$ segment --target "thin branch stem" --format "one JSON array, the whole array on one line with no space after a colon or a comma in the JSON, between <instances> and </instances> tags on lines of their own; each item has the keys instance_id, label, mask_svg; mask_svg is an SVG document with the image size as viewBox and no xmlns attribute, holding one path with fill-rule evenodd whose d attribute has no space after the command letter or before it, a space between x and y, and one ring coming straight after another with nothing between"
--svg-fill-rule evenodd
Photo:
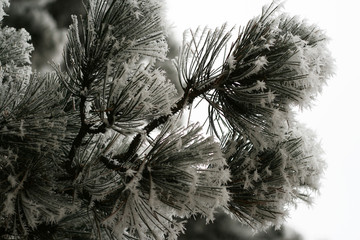
<instances>
[{"instance_id":1,"label":"thin branch stem","mask_svg":"<svg viewBox=\"0 0 360 240\"><path fill-rule=\"evenodd\" d=\"M77 149L80 147L82 140L86 135L90 126L91 125L86 124L85 119L85 104L86 98L85 96L81 96L80 107L80 112L81 126L78 134L75 138L68 156L71 164L75 156Z\"/></svg>"}]
</instances>

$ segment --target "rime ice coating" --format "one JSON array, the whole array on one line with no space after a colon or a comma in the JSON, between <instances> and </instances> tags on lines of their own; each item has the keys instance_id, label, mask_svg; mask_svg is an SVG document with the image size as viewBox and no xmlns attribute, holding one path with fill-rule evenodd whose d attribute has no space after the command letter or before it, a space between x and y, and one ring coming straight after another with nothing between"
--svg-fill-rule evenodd
<instances>
[{"instance_id":1,"label":"rime ice coating","mask_svg":"<svg viewBox=\"0 0 360 240\"><path fill-rule=\"evenodd\" d=\"M0 21L2 21L4 16L7 14L4 12L4 7L10 6L9 5L9 0L0 0Z\"/></svg>"},{"instance_id":2,"label":"rime ice coating","mask_svg":"<svg viewBox=\"0 0 360 240\"><path fill-rule=\"evenodd\" d=\"M163 71L154 67L156 62L166 59L167 46L161 15L162 1L128 0L85 0L86 13L84 17L74 17L68 32L68 42L64 50L64 69L54 65L55 72L42 75L30 72L30 37L25 31L4 27L0 31L0 238L14 239L175 239L183 231L185 219L198 214L212 222L216 208L224 208L240 221L258 229L281 224L287 214L288 207L302 200L311 203L311 194L319 189L319 181L325 165L313 134L294 120L293 106L308 106L332 73L332 59L326 47L326 37L321 30L302 21L278 13L279 6L274 3L264 8L262 14L248 23L220 62L231 34L224 25L214 31L207 29L188 32L176 63L183 94L178 100L173 84L165 78ZM209 103L210 136L203 133L199 124L192 124L182 127L181 117L184 109L191 108L196 98L202 98ZM0 1L0 7L8 5L7 1ZM5 15L1 9L0 18Z\"/></svg>"}]
</instances>

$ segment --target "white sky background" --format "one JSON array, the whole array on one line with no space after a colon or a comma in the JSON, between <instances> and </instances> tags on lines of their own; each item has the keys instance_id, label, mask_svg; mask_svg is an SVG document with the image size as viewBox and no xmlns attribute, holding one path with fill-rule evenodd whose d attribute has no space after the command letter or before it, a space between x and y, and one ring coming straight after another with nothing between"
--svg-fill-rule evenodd
<instances>
[{"instance_id":1,"label":"white sky background","mask_svg":"<svg viewBox=\"0 0 360 240\"><path fill-rule=\"evenodd\" d=\"M359 120L360 86L360 13L355 0L289 0L285 2L283 11L306 18L309 23L314 23L325 29L331 40L329 47L336 62L336 75L330 80L312 110L303 112L299 117L300 121L305 123L317 133L322 142L328 167L322 183L321 195L316 198L313 207L308 207L303 204L299 205L297 209L292 211L287 224L303 235L305 240L335 240L344 239L349 240L360 239L359 227L360 205L360 182L358 176L360 176L360 159L359 155L360 143L360 124ZM213 28L227 22L231 25L243 26L253 17L260 14L262 6L271 2L271 0L223 0L219 1L211 0L168 0L168 17L175 27L176 33L181 40L183 30L190 28L194 29L199 26L207 26Z\"/></svg>"}]
</instances>

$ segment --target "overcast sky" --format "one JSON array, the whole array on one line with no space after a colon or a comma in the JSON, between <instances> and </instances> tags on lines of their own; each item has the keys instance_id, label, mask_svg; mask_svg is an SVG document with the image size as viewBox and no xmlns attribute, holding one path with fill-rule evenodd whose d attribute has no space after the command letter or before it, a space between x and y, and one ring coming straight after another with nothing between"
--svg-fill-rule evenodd
<instances>
[{"instance_id":1,"label":"overcast sky","mask_svg":"<svg viewBox=\"0 0 360 240\"><path fill-rule=\"evenodd\" d=\"M314 23L325 29L331 40L329 47L336 62L336 74L329 82L322 95L318 99L314 108L310 111L305 111L298 116L300 120L316 131L322 142L328 167L322 184L321 195L316 197L314 206L309 208L302 204L297 209L292 211L287 223L303 235L306 240L335 240L344 239L348 240L359 239L360 235L358 227L360 212L360 189L358 176L360 176L360 159L359 154L360 144L359 103L360 73L359 69L360 45L359 10L355 0L344 0L340 1L330 0L289 0L285 2L283 11L306 18L309 23ZM227 21L231 25L244 26L248 20L261 13L261 7L271 1L257 0L223 0L219 1L211 0L168 0L168 18L174 25L179 38L184 30L190 28L194 29L198 26L216 27Z\"/></svg>"}]
</instances>

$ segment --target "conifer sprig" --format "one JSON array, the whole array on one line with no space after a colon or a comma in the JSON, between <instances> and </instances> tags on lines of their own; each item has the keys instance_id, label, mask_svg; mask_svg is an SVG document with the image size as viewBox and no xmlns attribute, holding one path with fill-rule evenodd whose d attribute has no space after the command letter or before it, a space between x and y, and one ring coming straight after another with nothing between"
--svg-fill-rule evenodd
<instances>
[{"instance_id":1,"label":"conifer sprig","mask_svg":"<svg viewBox=\"0 0 360 240\"><path fill-rule=\"evenodd\" d=\"M158 14L160 6L143 3L137 4L125 1L108 1L98 0L88 2L86 6L87 14L80 22L77 17L73 16L73 23L69 29L67 46L64 52L64 61L66 65L66 75L58 70L61 80L69 91L78 98L81 123L81 127L72 145L69 155L69 164L70 166L77 150L88 133L94 134L104 132L107 127L116 127L114 120L116 114L120 111L119 107L124 107L124 101L114 101L114 96L109 95L107 107L103 105L105 93L110 94L129 83L128 75L133 75L134 84L139 82L143 79L155 74L150 72L145 76L137 78L144 73L138 71L141 66L141 59L145 57L160 60L165 59L166 45L160 18ZM153 82L137 84L124 96L133 99L128 94L134 95L134 102L147 102L152 105L144 95L151 93L146 85L154 86L154 77L161 77L160 73L150 78ZM87 118L88 113L85 107L93 104L96 111L100 112L100 119ZM168 88L161 91L166 93L163 103L171 104L172 90ZM157 111L161 113L163 107L157 101L152 110L146 109L146 111ZM127 117L122 117L123 123L128 118L135 118L127 113ZM131 106L124 112L135 109L135 105ZM134 125L128 121L127 127ZM106 111L107 119L103 118ZM160 80L155 83L160 85ZM144 108L142 105L136 108ZM142 119L147 118L142 115Z\"/></svg>"},{"instance_id":2,"label":"conifer sprig","mask_svg":"<svg viewBox=\"0 0 360 240\"><path fill-rule=\"evenodd\" d=\"M326 48L326 37L321 29L278 12L280 7L275 2L264 8L262 14L248 23L227 51L226 46L232 31L223 26L213 31L209 29L190 31L190 38L185 37L176 65L183 92L179 98L162 70L153 67L156 60L164 60L167 49L161 14L161 1L129 0L89 0L84 3L86 14L80 18L74 17L68 33L68 42L64 51L64 69L55 66L55 73L32 74L29 67L29 54L32 49L27 33L9 28L1 28L0 47L0 191L0 236L9 239L174 239L184 230L183 225L186 218L199 214L211 221L216 208L222 207L239 220L257 229L280 224L286 216L289 205L296 204L298 200L311 201L311 193L317 190L324 164L312 135L294 120L292 107L307 106L321 90L322 86L332 73L332 59ZM203 99L209 103L209 121L213 136L205 136L197 123L182 127L177 118L198 99ZM0 6L7 5L8 1L0 0ZM5 13L0 9L0 20Z\"/></svg>"},{"instance_id":3,"label":"conifer sprig","mask_svg":"<svg viewBox=\"0 0 360 240\"><path fill-rule=\"evenodd\" d=\"M258 148L265 148L276 139L281 140L283 133L288 128L287 123L293 121L291 107L297 105L302 107L311 105L312 99L320 92L325 81L332 73L332 59L325 47L326 37L323 32L315 26L309 26L306 22L277 13L278 5L272 4L264 9L261 16L250 21L232 46L229 56L225 62L221 80L211 95L206 98L210 103L210 125L217 134L224 125L232 131L248 137Z\"/></svg>"},{"instance_id":4,"label":"conifer sprig","mask_svg":"<svg viewBox=\"0 0 360 240\"><path fill-rule=\"evenodd\" d=\"M293 131L289 132L285 140L277 143L275 147L260 151L250 142L243 139L230 140L224 145L223 150L227 157L232 179L228 186L232 199L226 208L240 220L256 229L266 228L270 224L278 224L282 222L287 215L288 205L297 204L298 199L311 204L310 192L318 190L318 182L323 173L324 163L318 150L318 144L314 142L314 139L306 139L306 143L298 134L300 130L303 133L309 131L301 126L296 126ZM309 136L314 136L310 132Z\"/></svg>"}]
</instances>

